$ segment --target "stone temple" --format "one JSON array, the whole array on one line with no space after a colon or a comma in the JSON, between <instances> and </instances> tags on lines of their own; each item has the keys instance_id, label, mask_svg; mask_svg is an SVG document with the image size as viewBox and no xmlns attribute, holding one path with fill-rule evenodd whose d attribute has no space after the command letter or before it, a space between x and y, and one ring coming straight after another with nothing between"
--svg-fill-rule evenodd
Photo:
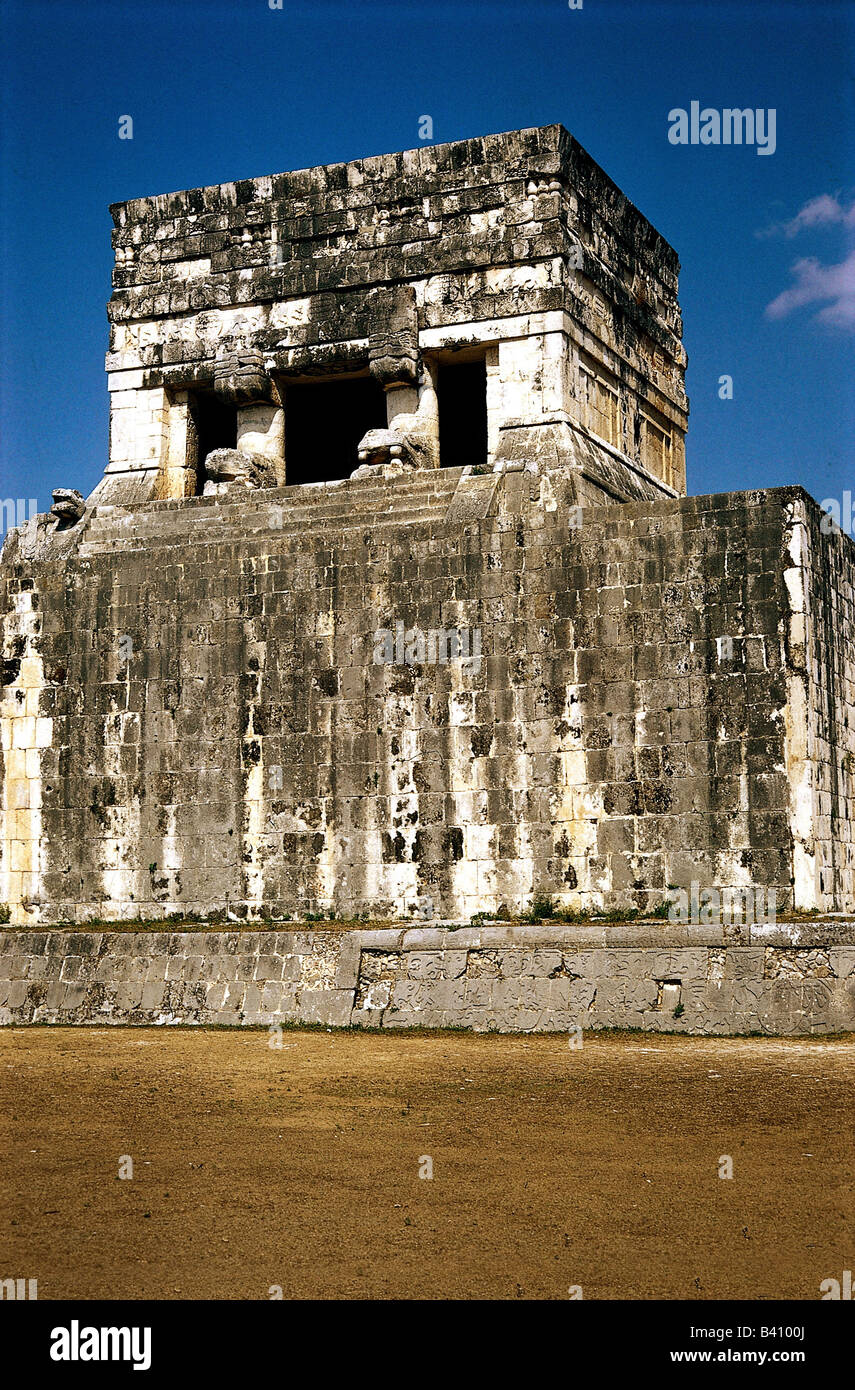
<instances>
[{"instance_id":1,"label":"stone temple","mask_svg":"<svg viewBox=\"0 0 855 1390\"><path fill-rule=\"evenodd\" d=\"M800 487L687 498L684 447L687 413L675 251L559 124L121 203L113 207L115 262L107 365L111 404L109 462L90 498L60 487L52 510L9 532L2 554L2 805L0 899L14 925L223 913L250 920L325 914L456 919L523 909L540 894L568 907L654 907L676 886L775 889L778 906L850 911L855 907L851 834L855 757L852 549Z\"/></svg>"}]
</instances>

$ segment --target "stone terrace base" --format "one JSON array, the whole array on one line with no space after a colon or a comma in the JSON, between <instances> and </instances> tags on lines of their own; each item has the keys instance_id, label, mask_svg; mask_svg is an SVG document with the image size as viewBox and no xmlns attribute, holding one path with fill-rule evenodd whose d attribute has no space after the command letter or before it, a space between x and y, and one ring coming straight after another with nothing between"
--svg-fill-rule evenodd
<instances>
[{"instance_id":1,"label":"stone terrace base","mask_svg":"<svg viewBox=\"0 0 855 1390\"><path fill-rule=\"evenodd\" d=\"M398 1028L423 1026L528 1032L626 1028L708 1034L795 1035L855 1031L855 922L726 928L631 925L439 927L347 930L145 932L8 930L0 935L0 1024L127 1024L266 1025L281 1023Z\"/></svg>"}]
</instances>

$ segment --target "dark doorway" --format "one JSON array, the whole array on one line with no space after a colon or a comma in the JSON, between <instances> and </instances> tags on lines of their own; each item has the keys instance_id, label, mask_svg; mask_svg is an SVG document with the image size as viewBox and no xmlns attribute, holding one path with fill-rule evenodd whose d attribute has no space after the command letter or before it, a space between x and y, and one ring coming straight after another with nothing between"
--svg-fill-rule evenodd
<instances>
[{"instance_id":1,"label":"dark doorway","mask_svg":"<svg viewBox=\"0 0 855 1390\"><path fill-rule=\"evenodd\" d=\"M196 493L202 494L206 476L204 464L207 455L215 449L226 448L235 449L237 445L237 411L235 406L224 401L212 392L201 392L194 395L192 405L192 415L197 435Z\"/></svg>"},{"instance_id":2,"label":"dark doorway","mask_svg":"<svg viewBox=\"0 0 855 1390\"><path fill-rule=\"evenodd\" d=\"M289 486L338 480L348 477L358 466L358 443L368 429L385 428L387 423L385 393L372 376L311 383L296 383L286 387L285 412L286 449L286 481Z\"/></svg>"},{"instance_id":3,"label":"dark doorway","mask_svg":"<svg viewBox=\"0 0 855 1390\"><path fill-rule=\"evenodd\" d=\"M488 451L486 361L482 360L454 363L441 363L438 370L437 391L439 412L440 462L443 467L477 466L486 464Z\"/></svg>"}]
</instances>

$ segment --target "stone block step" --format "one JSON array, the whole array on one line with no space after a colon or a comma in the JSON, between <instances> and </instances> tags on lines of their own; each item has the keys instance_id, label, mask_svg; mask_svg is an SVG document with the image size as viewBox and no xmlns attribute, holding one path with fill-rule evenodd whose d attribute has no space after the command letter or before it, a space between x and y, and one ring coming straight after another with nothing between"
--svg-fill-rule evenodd
<instances>
[{"instance_id":1,"label":"stone block step","mask_svg":"<svg viewBox=\"0 0 855 1390\"><path fill-rule=\"evenodd\" d=\"M302 488L269 490L238 500L195 499L184 505L154 503L135 510L105 508L94 511L87 525L83 543L100 543L103 539L123 537L131 533L154 538L160 535L186 535L191 528L228 532L239 531L253 517L282 517L282 526L275 521L272 529L318 528L349 520L356 516L369 522L380 515L403 519L411 509L419 514L426 509L447 510L457 485L452 477L442 486L431 480L398 492L387 483L380 487L349 484L339 492Z\"/></svg>"},{"instance_id":2,"label":"stone block step","mask_svg":"<svg viewBox=\"0 0 855 1390\"><path fill-rule=\"evenodd\" d=\"M267 538L272 542L297 541L308 544L319 542L328 544L347 543L369 531L373 533L399 532L403 529L443 523L448 505L445 498L440 503L408 508L386 513L367 513L363 516L346 516L313 518L312 523L291 517L280 527L272 524L259 512L255 517L239 516L228 525L228 519L221 519L212 525L203 522L192 533L185 513L178 524L166 525L162 515L156 518L132 517L130 525L116 524L88 532L77 550L82 559L99 554L127 551L144 551L188 543L205 546L238 543L245 540Z\"/></svg>"},{"instance_id":3,"label":"stone block step","mask_svg":"<svg viewBox=\"0 0 855 1390\"><path fill-rule=\"evenodd\" d=\"M409 478L378 480L369 479L356 481L349 480L328 486L320 485L306 485L271 489L223 498L196 498L181 502L169 500L147 503L131 510L133 515L167 515L176 511L184 512L188 501L201 512L242 513L249 507L281 505L296 512L306 510L314 511L318 508L378 509L377 504L387 500L392 507L404 494L409 500L434 495L450 498L455 492L461 469L434 470ZM117 512L127 514L123 508L102 507L97 509L91 519L93 523Z\"/></svg>"}]
</instances>

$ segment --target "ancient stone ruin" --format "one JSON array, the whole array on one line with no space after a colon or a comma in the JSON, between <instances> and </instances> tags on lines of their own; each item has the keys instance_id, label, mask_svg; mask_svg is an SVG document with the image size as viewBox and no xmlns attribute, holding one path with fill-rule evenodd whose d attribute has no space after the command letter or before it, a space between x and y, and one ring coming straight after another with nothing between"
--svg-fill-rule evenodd
<instances>
[{"instance_id":1,"label":"ancient stone ruin","mask_svg":"<svg viewBox=\"0 0 855 1390\"><path fill-rule=\"evenodd\" d=\"M185 912L254 921L330 913L425 920L520 912L539 894L567 907L654 907L676 886L774 890L779 908L855 908L851 835L855 743L851 542L822 530L820 509L800 488L686 498L686 402L675 252L563 128L557 125L116 204L108 371L111 405L109 462L90 499L58 487L51 511L10 532L2 552L2 807L0 897L13 924L158 919Z\"/></svg>"}]
</instances>

